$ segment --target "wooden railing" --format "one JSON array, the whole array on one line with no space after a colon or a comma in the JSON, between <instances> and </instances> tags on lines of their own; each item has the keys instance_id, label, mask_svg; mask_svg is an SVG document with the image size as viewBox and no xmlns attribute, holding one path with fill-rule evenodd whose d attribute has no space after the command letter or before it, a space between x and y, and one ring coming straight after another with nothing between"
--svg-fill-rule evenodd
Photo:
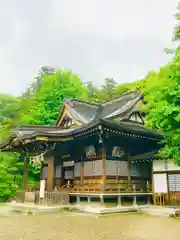
<instances>
[{"instance_id":1,"label":"wooden railing","mask_svg":"<svg viewBox=\"0 0 180 240\"><path fill-rule=\"evenodd\" d=\"M169 200L171 205L180 205L180 192L169 192Z\"/></svg>"},{"instance_id":2,"label":"wooden railing","mask_svg":"<svg viewBox=\"0 0 180 240\"><path fill-rule=\"evenodd\" d=\"M104 186L101 184L87 184L83 186L75 185L74 186L71 190L73 192L90 192L97 193L101 192L110 193L120 193L118 192L127 193L137 192L140 193L148 193L152 192L152 186L149 184L131 184L123 183L119 184L109 183Z\"/></svg>"},{"instance_id":3,"label":"wooden railing","mask_svg":"<svg viewBox=\"0 0 180 240\"><path fill-rule=\"evenodd\" d=\"M69 190L67 189L61 189L63 190L50 192L45 191L44 198L42 199L40 199L39 195L39 191L36 191L35 196L35 202L36 204L47 205L63 205L63 204L67 205L69 202Z\"/></svg>"},{"instance_id":4,"label":"wooden railing","mask_svg":"<svg viewBox=\"0 0 180 240\"><path fill-rule=\"evenodd\" d=\"M59 191L53 191L51 192L45 191L43 199L40 199L39 191L29 192L31 191L26 192L22 191L18 191L16 195L16 201L19 202L33 203L43 205L63 205L63 204L67 205L69 202L69 195L70 189L66 189L68 188L64 189L60 189Z\"/></svg>"}]
</instances>

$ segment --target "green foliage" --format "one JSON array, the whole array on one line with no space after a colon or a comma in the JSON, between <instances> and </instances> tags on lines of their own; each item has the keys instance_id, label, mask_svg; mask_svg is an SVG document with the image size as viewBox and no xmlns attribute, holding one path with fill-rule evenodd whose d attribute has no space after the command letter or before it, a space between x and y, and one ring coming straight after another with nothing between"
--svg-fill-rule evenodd
<instances>
[{"instance_id":1,"label":"green foliage","mask_svg":"<svg viewBox=\"0 0 180 240\"><path fill-rule=\"evenodd\" d=\"M16 190L16 184L17 186L18 182L13 180L16 175L18 181L19 177L17 173L18 168L16 166L16 162L17 156L16 154L8 153L1 153L0 151L0 201L8 199L9 197L14 195ZM8 95L2 94L0 96L0 141L3 141L11 132L12 127L18 123L18 119L19 117L18 113L20 110L20 99Z\"/></svg>"},{"instance_id":2,"label":"green foliage","mask_svg":"<svg viewBox=\"0 0 180 240\"><path fill-rule=\"evenodd\" d=\"M115 80L111 78L105 78L104 81L104 85L102 85L101 90L99 95L100 101L103 101L111 99L116 96L115 92L116 90L117 84Z\"/></svg>"},{"instance_id":3,"label":"green foliage","mask_svg":"<svg viewBox=\"0 0 180 240\"><path fill-rule=\"evenodd\" d=\"M147 119L147 125L154 129L159 129L163 133L165 137L164 141L165 145L165 149L162 149L162 154L169 158L173 158L176 162L176 163L180 164L180 52L178 48L176 54L171 63L158 70L160 71L149 76L147 80L148 84L144 90L146 98L148 102L146 108L147 114L148 112Z\"/></svg>"},{"instance_id":4,"label":"green foliage","mask_svg":"<svg viewBox=\"0 0 180 240\"><path fill-rule=\"evenodd\" d=\"M57 119L63 102L65 98L77 98L85 99L87 95L87 92L85 87L78 76L74 74L71 71L59 70L53 74L43 74L39 82L40 87L33 89L33 95L29 98L31 98L30 102L31 106L29 110L29 114L24 117L23 122L30 124L45 125L54 125Z\"/></svg>"},{"instance_id":5,"label":"green foliage","mask_svg":"<svg viewBox=\"0 0 180 240\"><path fill-rule=\"evenodd\" d=\"M177 12L175 16L177 24L176 22L176 25L174 29L174 33L173 40L175 41L179 41L180 39L180 3L178 3L177 10Z\"/></svg>"},{"instance_id":6,"label":"green foliage","mask_svg":"<svg viewBox=\"0 0 180 240\"><path fill-rule=\"evenodd\" d=\"M17 124L19 114L18 116L18 114L20 110L20 99L4 94L0 94L0 134L0 140L10 132L13 126Z\"/></svg>"},{"instance_id":7,"label":"green foliage","mask_svg":"<svg viewBox=\"0 0 180 240\"><path fill-rule=\"evenodd\" d=\"M13 127L22 124L50 125L54 125L59 114L60 108L65 98L70 98L68 97L87 99L87 89L76 74L74 74L70 71L60 70L55 71L53 68L47 67L43 67L40 71L34 82L30 86L23 94L22 96L17 98L3 94L0 95L0 141L2 141L10 135ZM19 155L8 153L0 153L0 199L7 199L15 194L16 187L21 188L23 167L23 162L19 162ZM39 180L40 168L30 163L29 172L29 185L35 186ZM16 176L16 182L14 179Z\"/></svg>"},{"instance_id":8,"label":"green foliage","mask_svg":"<svg viewBox=\"0 0 180 240\"><path fill-rule=\"evenodd\" d=\"M10 197L15 195L18 184L19 182L20 184L21 176L17 174L18 167L17 169L16 164L16 160L15 162L16 156L15 158L14 154L4 154L0 153L0 201L3 201L9 199Z\"/></svg>"}]
</instances>

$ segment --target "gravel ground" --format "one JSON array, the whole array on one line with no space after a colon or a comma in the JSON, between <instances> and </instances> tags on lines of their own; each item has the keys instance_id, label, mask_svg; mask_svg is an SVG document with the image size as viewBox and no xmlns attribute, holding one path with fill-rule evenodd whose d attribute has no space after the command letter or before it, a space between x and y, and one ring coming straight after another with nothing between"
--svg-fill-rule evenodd
<instances>
[{"instance_id":1,"label":"gravel ground","mask_svg":"<svg viewBox=\"0 0 180 240\"><path fill-rule=\"evenodd\" d=\"M22 216L0 217L0 240L65 240L128 240L162 240L179 239L180 229L180 221L164 217L159 217L131 214L120 214L112 216L100 217L83 215L57 214L42 214L44 215L28 216Z\"/></svg>"}]
</instances>

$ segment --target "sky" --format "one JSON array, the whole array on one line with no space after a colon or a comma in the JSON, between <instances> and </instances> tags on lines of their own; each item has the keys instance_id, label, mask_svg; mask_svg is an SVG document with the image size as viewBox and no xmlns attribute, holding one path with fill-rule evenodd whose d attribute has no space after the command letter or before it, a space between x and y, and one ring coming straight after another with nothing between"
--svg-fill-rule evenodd
<instances>
[{"instance_id":1,"label":"sky","mask_svg":"<svg viewBox=\"0 0 180 240\"><path fill-rule=\"evenodd\" d=\"M169 61L171 57L164 53L164 48L171 46L172 32L175 24L174 13L176 12L177 0L109 0L33 0L29 1L19 0L0 0L0 64L1 68L0 83L0 92L16 95L21 94L24 90L33 80L42 66L50 66L70 69L81 77L85 81L92 81L97 85L103 84L103 79L107 77L112 77L119 83L134 81L142 78L150 71L158 68Z\"/></svg>"}]
</instances>

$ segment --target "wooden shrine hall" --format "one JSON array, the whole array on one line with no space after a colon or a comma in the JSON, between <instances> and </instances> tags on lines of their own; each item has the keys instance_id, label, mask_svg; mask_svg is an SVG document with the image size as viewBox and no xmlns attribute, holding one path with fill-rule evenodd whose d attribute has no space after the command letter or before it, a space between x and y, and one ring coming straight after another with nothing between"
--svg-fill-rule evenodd
<instances>
[{"instance_id":1,"label":"wooden shrine hall","mask_svg":"<svg viewBox=\"0 0 180 240\"><path fill-rule=\"evenodd\" d=\"M140 109L141 105L144 104L143 95L138 91L133 91L121 95L120 97L99 104L91 103L77 99L71 99L65 100L55 126L23 126L17 127L12 135L6 143L1 146L1 151L19 151L24 158L24 164L23 187L24 192L28 191L28 165L31 158L42 165L41 176L41 180L45 180L45 191L50 192L68 189L69 196L118 196L133 195L140 196L142 195L147 197L152 195L152 163L155 158L154 156L160 148L160 142L162 137L159 133L149 130L144 127L144 116Z\"/></svg>"}]
</instances>

